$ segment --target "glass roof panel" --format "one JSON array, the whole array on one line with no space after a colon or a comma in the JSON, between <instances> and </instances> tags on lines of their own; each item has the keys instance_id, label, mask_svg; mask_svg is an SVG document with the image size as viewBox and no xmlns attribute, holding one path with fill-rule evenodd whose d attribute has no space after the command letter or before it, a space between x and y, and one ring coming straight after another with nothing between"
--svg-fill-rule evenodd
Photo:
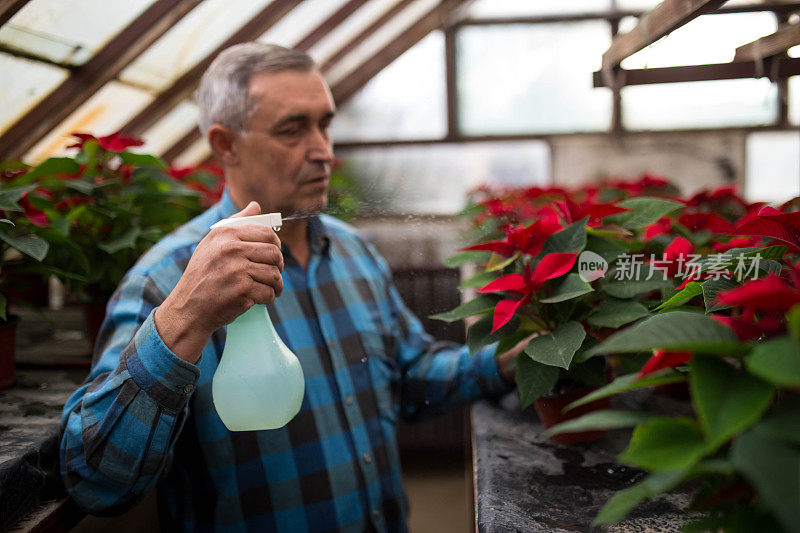
<instances>
[{"instance_id":1,"label":"glass roof panel","mask_svg":"<svg viewBox=\"0 0 800 533\"><path fill-rule=\"evenodd\" d=\"M197 128L199 112L196 103L189 101L182 101L161 119L143 133L142 137L146 143L139 151L161 155L191 130Z\"/></svg>"},{"instance_id":2,"label":"glass roof panel","mask_svg":"<svg viewBox=\"0 0 800 533\"><path fill-rule=\"evenodd\" d=\"M637 53L622 61L621 66L626 69L648 68L732 62L737 47L774 32L777 28L776 16L770 12L758 12L756 13L742 13L707 15L701 16ZM627 17L622 19L619 31L623 33L630 31L637 23L638 19Z\"/></svg>"},{"instance_id":3,"label":"glass roof panel","mask_svg":"<svg viewBox=\"0 0 800 533\"><path fill-rule=\"evenodd\" d=\"M800 45L799 45L792 47L787 50L787 53L789 57L796 58L800 57Z\"/></svg>"},{"instance_id":4,"label":"glass roof panel","mask_svg":"<svg viewBox=\"0 0 800 533\"><path fill-rule=\"evenodd\" d=\"M125 69L121 73L120 78L124 81L159 92L167 88L179 77L212 52L229 37L238 30L270 2L270 0L205 0L184 17L164 35Z\"/></svg>"},{"instance_id":5,"label":"glass roof panel","mask_svg":"<svg viewBox=\"0 0 800 533\"><path fill-rule=\"evenodd\" d=\"M446 97L444 51L444 35L439 31L434 31L414 46L369 81L357 94L338 110L332 125L332 136L335 141L441 138L445 136L447 130L446 117Z\"/></svg>"},{"instance_id":6,"label":"glass roof panel","mask_svg":"<svg viewBox=\"0 0 800 533\"><path fill-rule=\"evenodd\" d=\"M205 139L200 139L191 145L182 153L176 157L172 163L176 166L181 167L197 165L205 160L212 154L209 146Z\"/></svg>"},{"instance_id":7,"label":"glass roof panel","mask_svg":"<svg viewBox=\"0 0 800 533\"><path fill-rule=\"evenodd\" d=\"M118 130L140 110L152 101L153 97L150 93L118 82L113 81L108 83L90 98L31 149L23 158L27 161L35 163L48 157L65 153L66 147L73 142L71 136L72 132L84 132L99 136L107 135Z\"/></svg>"},{"instance_id":8,"label":"glass roof panel","mask_svg":"<svg viewBox=\"0 0 800 533\"><path fill-rule=\"evenodd\" d=\"M0 135L62 82L69 75L69 71L61 69L45 64L0 53Z\"/></svg>"},{"instance_id":9,"label":"glass roof panel","mask_svg":"<svg viewBox=\"0 0 800 533\"><path fill-rule=\"evenodd\" d=\"M384 13L397 4L401 0L370 0L339 25L330 33L311 48L308 53L321 65L340 49L375 21Z\"/></svg>"},{"instance_id":10,"label":"glass roof panel","mask_svg":"<svg viewBox=\"0 0 800 533\"><path fill-rule=\"evenodd\" d=\"M609 47L611 36L609 24L603 20L516 25L466 26L457 34L457 80L460 103L459 118L462 132L471 135L527 133L550 133L606 130L611 125L612 95L608 88L592 88L592 73L601 66L601 53Z\"/></svg>"},{"instance_id":11,"label":"glass roof panel","mask_svg":"<svg viewBox=\"0 0 800 533\"><path fill-rule=\"evenodd\" d=\"M759 132L748 134L746 144L746 169L745 196L752 201L784 202L800 195L800 136L795 132Z\"/></svg>"},{"instance_id":12,"label":"glass roof panel","mask_svg":"<svg viewBox=\"0 0 800 533\"><path fill-rule=\"evenodd\" d=\"M262 42L276 44L288 47L293 47L309 33L344 4L346 0L305 0L293 9L276 24L256 40Z\"/></svg>"},{"instance_id":13,"label":"glass roof panel","mask_svg":"<svg viewBox=\"0 0 800 533\"><path fill-rule=\"evenodd\" d=\"M639 130L662 129L700 128L764 125L774 123L778 112L777 88L766 78L687 82L623 87L622 92L622 103L623 123L627 128Z\"/></svg>"},{"instance_id":14,"label":"glass roof panel","mask_svg":"<svg viewBox=\"0 0 800 533\"><path fill-rule=\"evenodd\" d=\"M438 4L438 0L417 0L398 13L390 20L363 42L338 62L326 75L328 83L332 86L345 77L412 25L416 23L430 10Z\"/></svg>"},{"instance_id":15,"label":"glass roof panel","mask_svg":"<svg viewBox=\"0 0 800 533\"><path fill-rule=\"evenodd\" d=\"M0 29L0 44L60 63L75 65L83 64L95 54L98 50L152 4L156 0L130 0L111 2L107 0L31 0Z\"/></svg>"},{"instance_id":16,"label":"glass roof panel","mask_svg":"<svg viewBox=\"0 0 800 533\"><path fill-rule=\"evenodd\" d=\"M794 76L789 79L789 110L789 123L796 126L800 126L800 76Z\"/></svg>"},{"instance_id":17,"label":"glass roof panel","mask_svg":"<svg viewBox=\"0 0 800 533\"><path fill-rule=\"evenodd\" d=\"M468 12L471 18L486 18L570 14L586 12L601 12L610 10L612 6L611 0L574 0L564 1L542 0L476 0L469 8Z\"/></svg>"}]
</instances>

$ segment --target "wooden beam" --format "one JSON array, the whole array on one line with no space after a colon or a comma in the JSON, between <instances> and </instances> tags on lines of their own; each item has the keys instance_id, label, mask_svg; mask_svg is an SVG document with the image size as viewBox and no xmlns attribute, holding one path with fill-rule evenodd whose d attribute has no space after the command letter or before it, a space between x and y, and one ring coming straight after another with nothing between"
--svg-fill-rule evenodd
<instances>
[{"instance_id":1,"label":"wooden beam","mask_svg":"<svg viewBox=\"0 0 800 533\"><path fill-rule=\"evenodd\" d=\"M384 47L354 70L346 75L342 80L333 86L331 90L337 105L342 105L378 73L405 52L420 41L432 31L443 28L448 14L459 5L456 0L444 0L429 11Z\"/></svg>"},{"instance_id":2,"label":"wooden beam","mask_svg":"<svg viewBox=\"0 0 800 533\"><path fill-rule=\"evenodd\" d=\"M639 51L702 14L713 11L722 5L727 0L665 0L650 12L641 17L636 27L629 32L617 35L612 41L611 45L602 57L602 64L604 69L612 69L616 67L626 58Z\"/></svg>"},{"instance_id":3,"label":"wooden beam","mask_svg":"<svg viewBox=\"0 0 800 533\"><path fill-rule=\"evenodd\" d=\"M23 116L0 137L0 157L12 159L19 158L105 84L112 79L194 7L199 4L201 0L157 0L100 50L86 63L74 69L71 75L43 100Z\"/></svg>"},{"instance_id":4,"label":"wooden beam","mask_svg":"<svg viewBox=\"0 0 800 533\"><path fill-rule=\"evenodd\" d=\"M457 86L457 74L456 28L445 28L445 53L446 87L447 119L447 138L454 138L459 134L460 128L458 112L459 108L459 102Z\"/></svg>"},{"instance_id":5,"label":"wooden beam","mask_svg":"<svg viewBox=\"0 0 800 533\"><path fill-rule=\"evenodd\" d=\"M291 10L299 4L301 0L274 0L212 52L181 76L168 88L161 93L147 106L136 115L122 128L126 133L134 135L140 134L158 121L177 104L190 95L213 60L220 52L233 45L257 39Z\"/></svg>"},{"instance_id":6,"label":"wooden beam","mask_svg":"<svg viewBox=\"0 0 800 533\"><path fill-rule=\"evenodd\" d=\"M734 57L734 61L755 61L766 57L770 57L784 52L796 45L800 44L800 23L782 25L776 32L736 48L736 52Z\"/></svg>"},{"instance_id":7,"label":"wooden beam","mask_svg":"<svg viewBox=\"0 0 800 533\"><path fill-rule=\"evenodd\" d=\"M373 34L387 22L411 3L414 0L400 0L383 13L366 28L335 52L321 65L320 69L323 74L327 72L345 56Z\"/></svg>"},{"instance_id":8,"label":"wooden beam","mask_svg":"<svg viewBox=\"0 0 800 533\"><path fill-rule=\"evenodd\" d=\"M294 46L296 50L307 51L314 45L330 33L334 29L359 8L365 4L367 0L351 0L347 2L338 10L321 23L312 31Z\"/></svg>"},{"instance_id":9,"label":"wooden beam","mask_svg":"<svg viewBox=\"0 0 800 533\"><path fill-rule=\"evenodd\" d=\"M350 0L338 10L321 23L303 38L295 47L296 49L306 51L336 28L342 22L366 2L366 0ZM189 132L164 152L162 156L165 160L169 161L182 153L194 142L201 138L201 133L198 128L192 128Z\"/></svg>"},{"instance_id":10,"label":"wooden beam","mask_svg":"<svg viewBox=\"0 0 800 533\"><path fill-rule=\"evenodd\" d=\"M690 81L705 81L731 79L742 79L759 77L774 72L777 78L782 79L800 74L800 58L782 58L774 68L772 62L778 60L771 58L765 58L765 65L762 70L752 61L745 61L728 63L642 69L620 70L618 75L622 86L685 82ZM605 82L602 71L593 72L594 87L605 87Z\"/></svg>"},{"instance_id":11,"label":"wooden beam","mask_svg":"<svg viewBox=\"0 0 800 533\"><path fill-rule=\"evenodd\" d=\"M0 0L0 27L2 26L19 11L31 0Z\"/></svg>"}]
</instances>

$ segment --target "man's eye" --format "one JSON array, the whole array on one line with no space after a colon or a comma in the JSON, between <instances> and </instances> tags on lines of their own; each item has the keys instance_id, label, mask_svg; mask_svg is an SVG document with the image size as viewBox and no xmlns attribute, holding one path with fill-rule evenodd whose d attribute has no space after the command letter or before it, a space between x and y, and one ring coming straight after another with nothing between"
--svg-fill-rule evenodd
<instances>
[{"instance_id":1,"label":"man's eye","mask_svg":"<svg viewBox=\"0 0 800 533\"><path fill-rule=\"evenodd\" d=\"M298 128L291 128L293 129L284 130L281 132L283 135L292 136L297 136L301 134L302 134L302 130Z\"/></svg>"}]
</instances>

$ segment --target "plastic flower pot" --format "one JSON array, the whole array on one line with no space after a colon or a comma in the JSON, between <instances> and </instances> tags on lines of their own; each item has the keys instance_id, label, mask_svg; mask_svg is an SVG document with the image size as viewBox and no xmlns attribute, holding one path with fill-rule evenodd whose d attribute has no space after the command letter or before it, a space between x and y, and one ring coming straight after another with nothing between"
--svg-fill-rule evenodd
<instances>
[{"instance_id":1,"label":"plastic flower pot","mask_svg":"<svg viewBox=\"0 0 800 533\"><path fill-rule=\"evenodd\" d=\"M547 429L563 422L580 417L587 413L611 408L610 400L605 398L577 407L564 413L563 409L569 404L598 389L598 387L586 387L574 392L561 395L544 396L534 401L534 407L542 423ZM606 431L599 430L574 433L564 433L551 436L550 440L559 444L568 445L580 443L593 442L605 435Z\"/></svg>"},{"instance_id":2,"label":"plastic flower pot","mask_svg":"<svg viewBox=\"0 0 800 533\"><path fill-rule=\"evenodd\" d=\"M10 315L7 321L0 323L0 390L10 387L14 382L15 356L15 350L16 330L19 319L16 315Z\"/></svg>"}]
</instances>

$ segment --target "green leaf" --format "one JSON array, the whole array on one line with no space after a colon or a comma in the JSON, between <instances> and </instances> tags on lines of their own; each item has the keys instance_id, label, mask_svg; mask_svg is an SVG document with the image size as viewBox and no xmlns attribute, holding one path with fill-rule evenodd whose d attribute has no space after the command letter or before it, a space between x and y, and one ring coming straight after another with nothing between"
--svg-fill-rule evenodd
<instances>
[{"instance_id":1,"label":"green leaf","mask_svg":"<svg viewBox=\"0 0 800 533\"><path fill-rule=\"evenodd\" d=\"M97 247L108 253L112 254L127 248L135 248L137 240L141 233L141 229L137 227L130 227L127 231L112 239L102 243L98 243Z\"/></svg>"},{"instance_id":2,"label":"green leaf","mask_svg":"<svg viewBox=\"0 0 800 533\"><path fill-rule=\"evenodd\" d=\"M572 299L594 291L590 284L584 281L575 273L570 273L550 297L539 300L542 303L554 303Z\"/></svg>"},{"instance_id":3,"label":"green leaf","mask_svg":"<svg viewBox=\"0 0 800 533\"><path fill-rule=\"evenodd\" d=\"M703 294L702 284L697 282L691 281L686 286L656 308L655 311L661 311L670 309L674 307L678 307L688 302L697 296Z\"/></svg>"},{"instance_id":4,"label":"green leaf","mask_svg":"<svg viewBox=\"0 0 800 533\"><path fill-rule=\"evenodd\" d=\"M515 261L522 255L521 252L516 252L510 257L505 257L501 255L497 254L492 254L492 255L486 269L489 272L496 272L501 270Z\"/></svg>"},{"instance_id":5,"label":"green leaf","mask_svg":"<svg viewBox=\"0 0 800 533\"><path fill-rule=\"evenodd\" d=\"M797 344L797 346L800 346L800 305L796 305L786 313L787 326L790 334Z\"/></svg>"},{"instance_id":6,"label":"green leaf","mask_svg":"<svg viewBox=\"0 0 800 533\"><path fill-rule=\"evenodd\" d=\"M69 234L70 226L70 220L65 216L57 215L52 222L52 226L54 230L66 238Z\"/></svg>"},{"instance_id":7,"label":"green leaf","mask_svg":"<svg viewBox=\"0 0 800 533\"><path fill-rule=\"evenodd\" d=\"M636 296L667 287L671 288L672 284L670 281L657 276L650 280L644 279L617 280L609 279L610 274L608 272L606 280L602 283L601 287L605 292L611 296L622 299L632 298Z\"/></svg>"},{"instance_id":8,"label":"green leaf","mask_svg":"<svg viewBox=\"0 0 800 533\"><path fill-rule=\"evenodd\" d=\"M606 239L601 238L593 235L588 235L585 250L591 251L598 254L609 263L613 263L619 256L628 253L626 249L619 245Z\"/></svg>"},{"instance_id":9,"label":"green leaf","mask_svg":"<svg viewBox=\"0 0 800 533\"><path fill-rule=\"evenodd\" d=\"M4 218L0 218L0 223L9 225L13 227L15 225L11 220Z\"/></svg>"},{"instance_id":10,"label":"green leaf","mask_svg":"<svg viewBox=\"0 0 800 533\"><path fill-rule=\"evenodd\" d=\"M682 382L686 381L686 377L678 373L671 369L667 369L638 379L638 373L630 374L619 377L609 384L592 392L568 405L564 410L569 410L584 404L592 402L599 399L643 388Z\"/></svg>"},{"instance_id":11,"label":"green leaf","mask_svg":"<svg viewBox=\"0 0 800 533\"><path fill-rule=\"evenodd\" d=\"M699 461L706 452L706 446L702 434L695 421L687 417L664 418L660 417L655 417L636 427L628 447L620 457L621 461L640 468L655 472L671 471L689 468Z\"/></svg>"},{"instance_id":12,"label":"green leaf","mask_svg":"<svg viewBox=\"0 0 800 533\"><path fill-rule=\"evenodd\" d=\"M621 300L610 298L601 302L587 321L592 325L598 327L618 328L624 325L649 315L650 314L646 307L637 301L629 300Z\"/></svg>"},{"instance_id":13,"label":"green leaf","mask_svg":"<svg viewBox=\"0 0 800 533\"><path fill-rule=\"evenodd\" d=\"M690 386L693 403L710 448L715 449L759 419L772 401L773 387L745 372L738 371L722 360L710 357L695 357L690 363Z\"/></svg>"},{"instance_id":14,"label":"green leaf","mask_svg":"<svg viewBox=\"0 0 800 533\"><path fill-rule=\"evenodd\" d=\"M39 261L43 260L47 254L49 247L48 242L38 236L34 235L13 236L0 229L0 238L12 247L25 254Z\"/></svg>"},{"instance_id":15,"label":"green leaf","mask_svg":"<svg viewBox=\"0 0 800 533\"><path fill-rule=\"evenodd\" d=\"M583 250L587 242L586 225L588 217L585 218L568 226L564 229L549 236L544 245L539 257L543 257L551 253L577 253Z\"/></svg>"},{"instance_id":16,"label":"green leaf","mask_svg":"<svg viewBox=\"0 0 800 533\"><path fill-rule=\"evenodd\" d=\"M18 201L24 194L24 193L34 189L36 185L28 185L28 186L9 188L0 190L0 210L11 211L22 211L22 208L18 205Z\"/></svg>"},{"instance_id":17,"label":"green leaf","mask_svg":"<svg viewBox=\"0 0 800 533\"><path fill-rule=\"evenodd\" d=\"M718 280L709 280L702 283L702 290L707 313L731 307L724 305L717 305L716 300L719 292L729 290L738 287L739 285L735 280L722 278Z\"/></svg>"},{"instance_id":18,"label":"green leaf","mask_svg":"<svg viewBox=\"0 0 800 533\"><path fill-rule=\"evenodd\" d=\"M71 180L64 182L64 186L77 191L86 195L91 195L94 190L95 190L96 186L95 184L89 181L81 179L77 179L75 180Z\"/></svg>"},{"instance_id":19,"label":"green leaf","mask_svg":"<svg viewBox=\"0 0 800 533\"><path fill-rule=\"evenodd\" d=\"M732 331L712 318L701 314L684 311L673 311L655 315L615 334L593 350L593 354L632 353L646 352L657 349L663 349L671 351L691 351L697 353L721 354L744 353L748 348L740 343Z\"/></svg>"},{"instance_id":20,"label":"green leaf","mask_svg":"<svg viewBox=\"0 0 800 533\"><path fill-rule=\"evenodd\" d=\"M779 387L800 388L800 353L797 340L790 336L779 337L756 345L746 362L747 369L753 374Z\"/></svg>"},{"instance_id":21,"label":"green leaf","mask_svg":"<svg viewBox=\"0 0 800 533\"><path fill-rule=\"evenodd\" d=\"M528 344L524 351L535 361L548 365L568 369L576 352L581 346L585 337L585 331L579 322L569 321L551 333L533 338Z\"/></svg>"},{"instance_id":22,"label":"green leaf","mask_svg":"<svg viewBox=\"0 0 800 533\"><path fill-rule=\"evenodd\" d=\"M550 428L546 433L547 436L563 433L570 433L588 431L615 429L635 426L646 421L654 415L650 413L639 411L603 410L588 413L577 418L563 422Z\"/></svg>"},{"instance_id":23,"label":"green leaf","mask_svg":"<svg viewBox=\"0 0 800 533\"><path fill-rule=\"evenodd\" d=\"M491 256L490 252L478 251L463 251L444 259L443 264L448 267L453 268L472 263L481 264L488 262Z\"/></svg>"},{"instance_id":24,"label":"green leaf","mask_svg":"<svg viewBox=\"0 0 800 533\"><path fill-rule=\"evenodd\" d=\"M732 445L730 456L733 463L753 484L757 490L761 503L772 511L787 531L800 531L800 513L798 513L798 502L800 502L800 451L797 442L780 439L768 433L759 431L758 425L753 430L737 438ZM796 421L794 427L795 434L798 426Z\"/></svg>"},{"instance_id":25,"label":"green leaf","mask_svg":"<svg viewBox=\"0 0 800 533\"><path fill-rule=\"evenodd\" d=\"M7 319L7 300L5 296L1 293L0 294L0 320L6 321Z\"/></svg>"},{"instance_id":26,"label":"green leaf","mask_svg":"<svg viewBox=\"0 0 800 533\"><path fill-rule=\"evenodd\" d=\"M537 399L551 390L555 385L559 376L559 369L553 366L546 365L536 362L521 353L517 360L517 373L515 379L520 395L523 409L527 407Z\"/></svg>"},{"instance_id":27,"label":"green leaf","mask_svg":"<svg viewBox=\"0 0 800 533\"><path fill-rule=\"evenodd\" d=\"M29 183L33 180L42 176L52 176L60 174L65 174L76 175L80 171L80 167L78 163L72 159L67 157L55 157L47 159L24 176L24 182Z\"/></svg>"},{"instance_id":28,"label":"green leaf","mask_svg":"<svg viewBox=\"0 0 800 533\"><path fill-rule=\"evenodd\" d=\"M624 213L620 213L606 218L605 222L609 224L613 224L632 229L641 228L654 223L664 216L671 212L684 207L683 204L669 200L659 198L647 197L638 197L621 201L616 205L631 210Z\"/></svg>"},{"instance_id":29,"label":"green leaf","mask_svg":"<svg viewBox=\"0 0 800 533\"><path fill-rule=\"evenodd\" d=\"M610 499L600 511L592 524L593 526L616 523L623 519L632 509L645 500L671 490L680 484L685 476L685 471L677 471L673 472L662 472L649 475L645 479L633 486L618 492Z\"/></svg>"},{"instance_id":30,"label":"green leaf","mask_svg":"<svg viewBox=\"0 0 800 533\"><path fill-rule=\"evenodd\" d=\"M499 274L494 272L481 271L460 283L458 287L460 290L481 288L499 277Z\"/></svg>"},{"instance_id":31,"label":"green leaf","mask_svg":"<svg viewBox=\"0 0 800 533\"><path fill-rule=\"evenodd\" d=\"M167 167L166 163L160 158L152 155L129 152L125 151L118 154L123 162L123 163L134 166L138 166L153 167L162 169L166 169Z\"/></svg>"},{"instance_id":32,"label":"green leaf","mask_svg":"<svg viewBox=\"0 0 800 533\"><path fill-rule=\"evenodd\" d=\"M432 315L429 318L446 322L456 322L470 316L487 313L493 311L498 301L497 296L487 295L480 295L475 298L458 306L453 310Z\"/></svg>"},{"instance_id":33,"label":"green leaf","mask_svg":"<svg viewBox=\"0 0 800 533\"><path fill-rule=\"evenodd\" d=\"M467 344L472 355L481 348L485 346L501 340L513 334L519 325L519 317L514 317L505 325L495 332L491 333L493 322L493 316L490 314L483 317L469 328L467 336Z\"/></svg>"}]
</instances>

